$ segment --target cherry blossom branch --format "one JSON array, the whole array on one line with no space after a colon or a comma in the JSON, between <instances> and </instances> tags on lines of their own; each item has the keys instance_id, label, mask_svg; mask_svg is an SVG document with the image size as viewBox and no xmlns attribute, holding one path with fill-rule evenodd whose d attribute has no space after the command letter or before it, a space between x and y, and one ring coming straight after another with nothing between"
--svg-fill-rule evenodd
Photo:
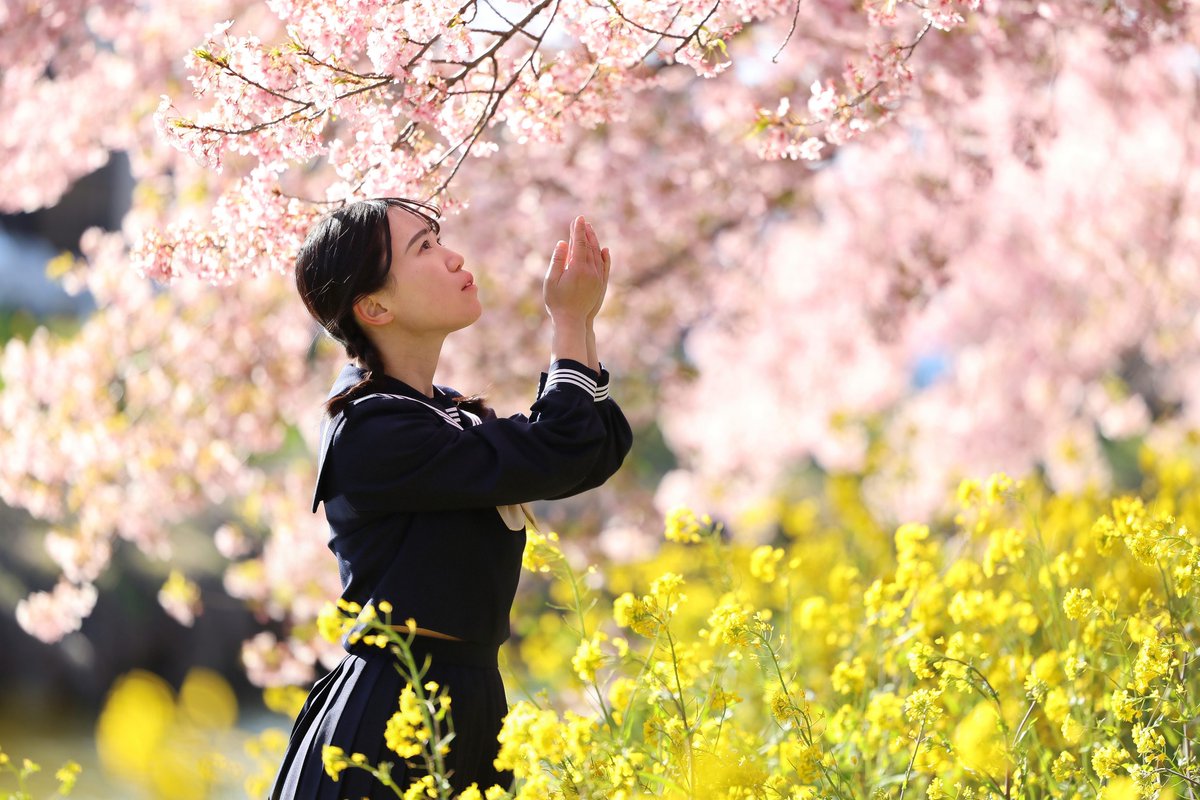
<instances>
[{"instance_id":1,"label":"cherry blossom branch","mask_svg":"<svg viewBox=\"0 0 1200 800\"><path fill-rule=\"evenodd\" d=\"M473 128L467 148L458 160L450 174L433 193L431 199L441 193L449 184L466 158L479 135L483 131L498 109L501 101L515 82L526 66L531 64L533 56L538 50L546 33L551 26L559 8L557 3L546 25L539 36L526 59L514 73L505 86L489 105L480 123ZM495 77L499 72L499 66L493 57L495 68L495 74L493 78L493 88L495 85ZM521 24L530 19L527 17ZM548 0L542 7L549 4Z\"/></svg>"},{"instance_id":2,"label":"cherry blossom branch","mask_svg":"<svg viewBox=\"0 0 1200 800\"><path fill-rule=\"evenodd\" d=\"M704 29L704 23L707 22L720 6L720 0L717 1L704 17L693 31L677 46L673 52L677 54L682 49L695 37L697 44L706 49L708 46L708 42L701 42L698 35L700 31ZM710 37L709 41L713 41Z\"/></svg>"},{"instance_id":3,"label":"cherry blossom branch","mask_svg":"<svg viewBox=\"0 0 1200 800\"><path fill-rule=\"evenodd\" d=\"M774 137L763 143L761 153L774 151L779 156L814 160L819 158L825 143L841 143L871 127L866 120L850 118L850 112L859 108L878 91L892 80L904 83L912 76L907 70L907 63L917 48L935 25L933 21L927 21L909 44L897 45L884 58L872 57L876 62L876 71L882 73L885 68L891 73L878 78L871 86L861 89L853 98L836 100L833 86L823 87L821 81L813 82L809 107L812 117L796 119L789 113L790 101L785 96L774 114L760 110L760 116L748 135L754 136L769 128L775 129ZM804 137L808 129L822 124L826 125L824 141L816 136L808 136L801 141L778 142L779 137ZM890 111L884 101L877 101L880 109ZM849 75L853 81L860 77L856 69ZM788 130L795 130L798 134L790 134Z\"/></svg>"},{"instance_id":4,"label":"cherry blossom branch","mask_svg":"<svg viewBox=\"0 0 1200 800\"><path fill-rule=\"evenodd\" d=\"M232 67L226 57L217 55L204 48L195 48L192 52L195 57L203 61L213 64L228 74L265 93L287 102L298 103L302 102L283 93L265 86Z\"/></svg>"},{"instance_id":5,"label":"cherry blossom branch","mask_svg":"<svg viewBox=\"0 0 1200 800\"><path fill-rule=\"evenodd\" d=\"M617 15L622 20L633 27L644 32L659 35L661 39L667 37L681 39L686 38L681 34L673 34L668 31L661 31L647 27L629 18L621 9L615 0L607 0L608 4ZM678 8L672 19L672 24L682 9ZM670 22L667 27L671 28Z\"/></svg>"},{"instance_id":6,"label":"cherry blossom branch","mask_svg":"<svg viewBox=\"0 0 1200 800\"><path fill-rule=\"evenodd\" d=\"M784 41L771 59L772 63L778 63L778 57L783 52L794 33L799 15L801 0L797 0L787 36Z\"/></svg>"},{"instance_id":7,"label":"cherry blossom branch","mask_svg":"<svg viewBox=\"0 0 1200 800\"><path fill-rule=\"evenodd\" d=\"M525 25L555 0L543 0L532 9L526 16L505 34L501 35L488 50L472 61L463 65L463 69L458 75L454 76L448 81L449 86L455 84L465 77L471 70L485 59L497 52L519 29L523 29ZM541 43L541 36L537 42Z\"/></svg>"},{"instance_id":8,"label":"cherry blossom branch","mask_svg":"<svg viewBox=\"0 0 1200 800\"><path fill-rule=\"evenodd\" d=\"M256 133L284 122L298 115L307 110L314 108L316 104L312 101L300 101L289 99L289 101L300 103L299 107L275 119L255 124L247 128L234 130L196 124L181 118L172 121L176 127L185 128L208 133L213 133L228 136L242 136ZM387 77L373 83L336 96L335 100L343 100L393 83L393 78ZM316 119L328 112L328 108L322 108L315 114L306 118L309 122Z\"/></svg>"}]
</instances>

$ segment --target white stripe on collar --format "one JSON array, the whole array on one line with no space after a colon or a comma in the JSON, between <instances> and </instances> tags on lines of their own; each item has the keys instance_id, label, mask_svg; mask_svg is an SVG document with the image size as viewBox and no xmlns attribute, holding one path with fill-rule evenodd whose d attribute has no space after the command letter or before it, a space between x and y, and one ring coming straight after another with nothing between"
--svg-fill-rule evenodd
<instances>
[{"instance_id":1,"label":"white stripe on collar","mask_svg":"<svg viewBox=\"0 0 1200 800\"><path fill-rule=\"evenodd\" d=\"M457 417L457 413L458 409L453 408L449 411L454 412L453 416L444 409L427 402L422 401L405 395L385 393L374 393L352 401L353 406L354 405L374 397L383 397L395 399L409 400L424 406L434 411L447 422L462 431L463 427Z\"/></svg>"}]
</instances>

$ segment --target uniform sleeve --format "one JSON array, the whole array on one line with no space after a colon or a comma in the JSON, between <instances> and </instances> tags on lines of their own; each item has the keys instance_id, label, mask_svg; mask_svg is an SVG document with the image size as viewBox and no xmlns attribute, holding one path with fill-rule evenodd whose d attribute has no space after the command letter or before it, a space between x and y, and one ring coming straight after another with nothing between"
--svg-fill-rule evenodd
<instances>
[{"instance_id":1,"label":"uniform sleeve","mask_svg":"<svg viewBox=\"0 0 1200 800\"><path fill-rule=\"evenodd\" d=\"M544 390L531 407L531 416L492 420L460 431L417 402L368 400L353 408L332 452L336 488L331 493L344 495L348 503L361 514L496 506L533 501L567 492L590 474L607 441L605 425L595 401L597 374L584 365L567 358L553 363Z\"/></svg>"},{"instance_id":2,"label":"uniform sleeve","mask_svg":"<svg viewBox=\"0 0 1200 800\"><path fill-rule=\"evenodd\" d=\"M600 486L619 469L632 445L632 432L627 420L618 405L609 395L610 375L601 365L600 377L597 382L594 398L597 411L600 415L605 428L605 439L591 470L580 482L565 492L545 498L551 500L569 497ZM544 390L548 376L543 372L539 394Z\"/></svg>"}]
</instances>

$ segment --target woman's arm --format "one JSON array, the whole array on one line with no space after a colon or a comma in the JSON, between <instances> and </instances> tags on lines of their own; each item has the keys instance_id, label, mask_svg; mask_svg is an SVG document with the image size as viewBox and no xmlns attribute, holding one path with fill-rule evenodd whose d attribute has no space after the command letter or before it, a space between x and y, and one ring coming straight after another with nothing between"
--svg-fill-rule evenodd
<instances>
[{"instance_id":1,"label":"woman's arm","mask_svg":"<svg viewBox=\"0 0 1200 800\"><path fill-rule=\"evenodd\" d=\"M545 391L532 405L530 418L493 419L482 425L458 429L421 404L404 398L368 397L346 410L346 419L330 449L331 480L327 490L329 496L343 495L352 508L364 515L505 505L537 500L567 492L589 475L606 446L607 432L596 401L595 374L578 362L564 359L557 361L547 377Z\"/></svg>"},{"instance_id":2,"label":"woman's arm","mask_svg":"<svg viewBox=\"0 0 1200 800\"><path fill-rule=\"evenodd\" d=\"M591 470L581 481L563 493L547 497L551 500L569 497L600 486L619 469L632 444L632 431L620 408L608 395L609 375L599 360L594 327L594 321L602 306L608 284L611 262L611 256L608 248L602 248L603 287L599 297L588 315L586 323L586 341L588 365L600 374L597 389L597 409L602 418L606 433L605 442ZM586 229L591 242L598 248L598 240L589 224Z\"/></svg>"},{"instance_id":3,"label":"woman's arm","mask_svg":"<svg viewBox=\"0 0 1200 800\"><path fill-rule=\"evenodd\" d=\"M603 369L597 387L596 409L602 419L605 431L605 438L592 468L582 480L563 493L546 497L548 501L572 496L599 486L609 479L621 466L631 447L633 436L627 420L618 405L608 394L609 373Z\"/></svg>"}]
</instances>

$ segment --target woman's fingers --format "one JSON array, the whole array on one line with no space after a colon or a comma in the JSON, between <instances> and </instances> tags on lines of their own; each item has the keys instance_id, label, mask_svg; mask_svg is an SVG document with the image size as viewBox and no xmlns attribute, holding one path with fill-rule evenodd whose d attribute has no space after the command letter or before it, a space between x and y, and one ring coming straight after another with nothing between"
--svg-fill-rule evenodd
<instances>
[{"instance_id":1,"label":"woman's fingers","mask_svg":"<svg viewBox=\"0 0 1200 800\"><path fill-rule=\"evenodd\" d=\"M573 220L571 228L571 258L585 260L593 254L596 248L595 241L595 235L583 215L579 215Z\"/></svg>"}]
</instances>

